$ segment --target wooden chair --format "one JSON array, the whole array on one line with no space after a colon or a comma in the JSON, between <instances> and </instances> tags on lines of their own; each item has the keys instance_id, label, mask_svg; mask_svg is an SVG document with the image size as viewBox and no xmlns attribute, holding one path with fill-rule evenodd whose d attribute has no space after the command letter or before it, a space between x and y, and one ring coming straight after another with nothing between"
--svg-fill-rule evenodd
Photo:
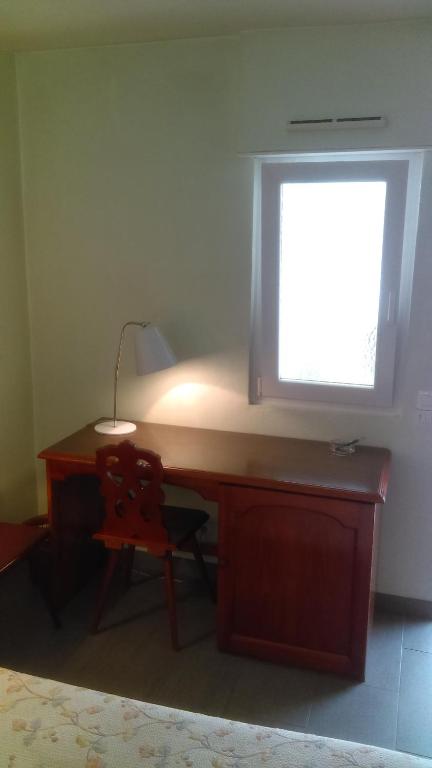
<instances>
[{"instance_id":1,"label":"wooden chair","mask_svg":"<svg viewBox=\"0 0 432 768\"><path fill-rule=\"evenodd\" d=\"M150 554L164 561L166 593L173 649L178 649L178 639L172 553L186 543L190 545L200 571L212 595L212 588L195 534L208 520L208 514L200 510L163 505L164 495L162 489L163 469L160 457L152 451L139 449L131 442L127 440L119 444L105 446L97 451L96 468L101 484L101 493L105 500L105 519L101 530L92 537L102 541L110 553L99 594L92 627L93 633L98 630L108 590L114 573L119 563L122 552L126 548L131 569L135 547L139 547Z\"/></svg>"}]
</instances>

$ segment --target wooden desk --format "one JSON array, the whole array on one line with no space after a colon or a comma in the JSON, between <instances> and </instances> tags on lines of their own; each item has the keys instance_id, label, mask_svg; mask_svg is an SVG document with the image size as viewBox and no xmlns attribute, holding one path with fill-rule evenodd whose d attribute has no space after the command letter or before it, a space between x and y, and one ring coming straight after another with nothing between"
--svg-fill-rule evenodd
<instances>
[{"instance_id":1,"label":"wooden desk","mask_svg":"<svg viewBox=\"0 0 432 768\"><path fill-rule=\"evenodd\" d=\"M371 610L374 555L376 551L376 513L378 505L384 502L387 487L390 453L385 449L360 446L354 455L345 457L330 455L328 443L151 424L139 424L131 439L138 445L155 451L162 456L166 483L189 488L219 504L218 579L218 641L220 649L332 671L362 679L364 675L368 623ZM125 438L98 435L90 425L41 452L38 457L46 461L49 513L54 529L58 528L62 510L55 502L54 492L59 483L72 475L94 475L95 452L99 446ZM92 529L88 509L83 526Z\"/></svg>"}]
</instances>

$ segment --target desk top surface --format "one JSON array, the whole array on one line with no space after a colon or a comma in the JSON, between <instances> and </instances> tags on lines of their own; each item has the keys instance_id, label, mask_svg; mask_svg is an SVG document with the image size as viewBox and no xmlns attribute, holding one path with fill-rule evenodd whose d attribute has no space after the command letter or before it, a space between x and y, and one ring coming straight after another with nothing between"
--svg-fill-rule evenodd
<instances>
[{"instance_id":1,"label":"desk top surface","mask_svg":"<svg viewBox=\"0 0 432 768\"><path fill-rule=\"evenodd\" d=\"M40 452L39 458L49 461L60 461L94 464L96 450L104 445L118 443L127 438L140 447L152 450L161 456L167 480L175 482L175 478L181 475L204 481L266 488L377 503L384 502L388 483L390 452L382 448L359 446L354 454L349 456L336 456L330 453L328 443L316 441L157 424L137 423L137 431L128 436L117 437L95 433L93 423Z\"/></svg>"}]
</instances>

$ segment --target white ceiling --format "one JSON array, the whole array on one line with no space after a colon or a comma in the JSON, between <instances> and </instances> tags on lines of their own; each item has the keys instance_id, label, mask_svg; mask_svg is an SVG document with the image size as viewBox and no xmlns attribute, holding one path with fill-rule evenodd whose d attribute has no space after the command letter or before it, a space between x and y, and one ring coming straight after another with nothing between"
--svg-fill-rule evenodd
<instances>
[{"instance_id":1,"label":"white ceiling","mask_svg":"<svg viewBox=\"0 0 432 768\"><path fill-rule=\"evenodd\" d=\"M228 34L246 30L284 26L312 25L426 18L432 18L432 0L0 0L0 50L24 50L81 46Z\"/></svg>"}]
</instances>

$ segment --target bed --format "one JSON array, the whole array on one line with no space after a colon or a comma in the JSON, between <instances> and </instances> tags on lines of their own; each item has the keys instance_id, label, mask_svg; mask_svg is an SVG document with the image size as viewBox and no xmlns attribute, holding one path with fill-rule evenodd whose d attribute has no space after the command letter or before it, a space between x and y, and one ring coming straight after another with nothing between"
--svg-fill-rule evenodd
<instances>
[{"instance_id":1,"label":"bed","mask_svg":"<svg viewBox=\"0 0 432 768\"><path fill-rule=\"evenodd\" d=\"M119 697L0 668L0 768L175 768L361 768L431 768L432 761L383 749L288 731L239 723Z\"/></svg>"}]
</instances>

